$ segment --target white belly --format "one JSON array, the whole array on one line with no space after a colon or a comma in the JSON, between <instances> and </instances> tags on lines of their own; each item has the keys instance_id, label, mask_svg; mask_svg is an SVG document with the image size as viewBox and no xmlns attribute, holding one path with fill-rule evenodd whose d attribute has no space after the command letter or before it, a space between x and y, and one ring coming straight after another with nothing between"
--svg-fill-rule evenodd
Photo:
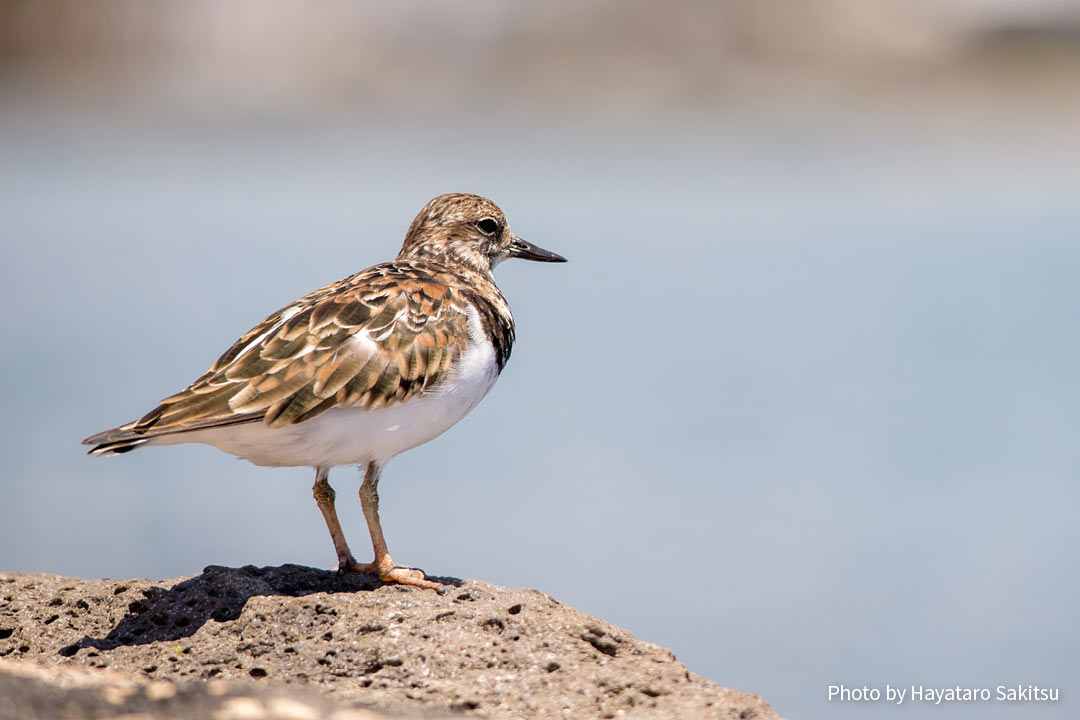
<instances>
[{"instance_id":1,"label":"white belly","mask_svg":"<svg viewBox=\"0 0 1080 720\"><path fill-rule=\"evenodd\" d=\"M492 387L498 375L493 347L482 332L473 332L470 344L447 380L425 395L407 402L371 411L356 407L331 409L307 421L275 429L258 422L160 437L149 443L156 445L201 442L262 466L333 466L376 462L382 464L395 455L429 441L449 429L478 404ZM470 331L475 319L470 315Z\"/></svg>"}]
</instances>

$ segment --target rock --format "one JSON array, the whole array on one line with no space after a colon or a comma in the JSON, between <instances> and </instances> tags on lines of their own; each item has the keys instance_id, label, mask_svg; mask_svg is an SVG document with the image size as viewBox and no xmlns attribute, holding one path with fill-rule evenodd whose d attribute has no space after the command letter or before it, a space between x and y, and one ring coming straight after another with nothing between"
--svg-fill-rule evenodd
<instances>
[{"instance_id":1,"label":"rock","mask_svg":"<svg viewBox=\"0 0 1080 720\"><path fill-rule=\"evenodd\" d=\"M337 707L330 701L312 692L295 691L289 688L249 685L219 681L175 683L165 680L152 680L123 672L40 665L30 662L2 659L0 665L0 720L89 720L99 718L123 718L127 720L277 720L404 720L402 715L389 716L369 710Z\"/></svg>"},{"instance_id":2,"label":"rock","mask_svg":"<svg viewBox=\"0 0 1080 720\"><path fill-rule=\"evenodd\" d=\"M436 578L449 586L443 594L381 583L373 578L287 565L264 568L207 567L200 575L155 583L145 580L84 580L48 575L0 574L0 696L15 698L16 718L55 717L87 718L121 714L167 712L169 717L329 717L363 708L412 717L453 714L497 718L718 718L767 720L779 717L760 697L729 690L688 671L669 650L635 638L629 632L568 607L537 590L504 588L477 581ZM116 684L126 689L120 703L109 703L117 698ZM63 715L58 708L81 708L80 713Z\"/></svg>"}]
</instances>

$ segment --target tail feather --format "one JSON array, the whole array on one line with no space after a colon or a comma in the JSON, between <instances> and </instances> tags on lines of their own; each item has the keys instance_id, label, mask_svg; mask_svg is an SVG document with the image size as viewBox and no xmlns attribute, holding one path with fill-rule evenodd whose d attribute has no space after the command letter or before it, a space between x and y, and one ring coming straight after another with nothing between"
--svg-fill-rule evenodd
<instances>
[{"instance_id":1,"label":"tail feather","mask_svg":"<svg viewBox=\"0 0 1080 720\"><path fill-rule=\"evenodd\" d=\"M151 417L152 413L139 420L97 433L83 440L82 444L95 446L87 452L93 456L109 456L130 452L160 436L181 434L200 430L216 428L245 423L262 421L264 413L239 414L222 418L207 418L184 424L161 427L147 423L147 418Z\"/></svg>"},{"instance_id":2,"label":"tail feather","mask_svg":"<svg viewBox=\"0 0 1080 720\"><path fill-rule=\"evenodd\" d=\"M151 438L141 438L136 440L124 441L120 441L112 443L101 444L88 451L88 454L97 457L106 457L126 453L136 449L140 446L149 442Z\"/></svg>"},{"instance_id":3,"label":"tail feather","mask_svg":"<svg viewBox=\"0 0 1080 720\"><path fill-rule=\"evenodd\" d=\"M96 446L87 452L93 456L110 456L129 452L150 441L151 438L142 433L138 433L133 430L134 422L95 434L83 440L83 444Z\"/></svg>"}]
</instances>

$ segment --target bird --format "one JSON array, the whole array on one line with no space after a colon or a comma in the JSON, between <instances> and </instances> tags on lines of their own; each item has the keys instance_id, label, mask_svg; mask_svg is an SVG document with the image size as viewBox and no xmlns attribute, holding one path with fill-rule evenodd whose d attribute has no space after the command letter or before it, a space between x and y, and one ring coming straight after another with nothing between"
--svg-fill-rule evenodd
<instances>
[{"instance_id":1,"label":"bird","mask_svg":"<svg viewBox=\"0 0 1080 720\"><path fill-rule=\"evenodd\" d=\"M475 194L453 193L434 197L414 217L395 260L378 264L308 294L274 312L233 343L203 375L138 419L85 438L91 456L111 456L150 446L201 442L261 466L311 466L315 472L313 495L334 543L339 572L367 572L386 582L438 590L443 586L426 578L423 571L393 563L380 524L378 486L384 465L394 456L434 439L462 419L491 389L509 359L515 338L515 324L508 303L493 279L493 268L512 257L555 264L567 259L524 240L511 231L504 213L493 201ZM364 472L359 495L374 550L373 563L357 563L347 543L335 510L336 493L328 482L330 468L354 464Z\"/></svg>"}]
</instances>

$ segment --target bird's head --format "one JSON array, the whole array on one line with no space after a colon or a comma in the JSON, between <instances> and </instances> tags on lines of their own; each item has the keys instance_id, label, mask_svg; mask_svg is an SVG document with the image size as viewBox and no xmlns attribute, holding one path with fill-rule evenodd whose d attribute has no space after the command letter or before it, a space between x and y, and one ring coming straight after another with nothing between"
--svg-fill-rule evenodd
<instances>
[{"instance_id":1,"label":"bird's head","mask_svg":"<svg viewBox=\"0 0 1080 720\"><path fill-rule=\"evenodd\" d=\"M562 256L538 247L518 237L510 230L503 212L496 204L484 197L470 194L455 193L438 196L427 203L412 222L397 258L402 259L428 259L467 266L475 271L487 274L501 261L513 257L544 262L567 262Z\"/></svg>"}]
</instances>

